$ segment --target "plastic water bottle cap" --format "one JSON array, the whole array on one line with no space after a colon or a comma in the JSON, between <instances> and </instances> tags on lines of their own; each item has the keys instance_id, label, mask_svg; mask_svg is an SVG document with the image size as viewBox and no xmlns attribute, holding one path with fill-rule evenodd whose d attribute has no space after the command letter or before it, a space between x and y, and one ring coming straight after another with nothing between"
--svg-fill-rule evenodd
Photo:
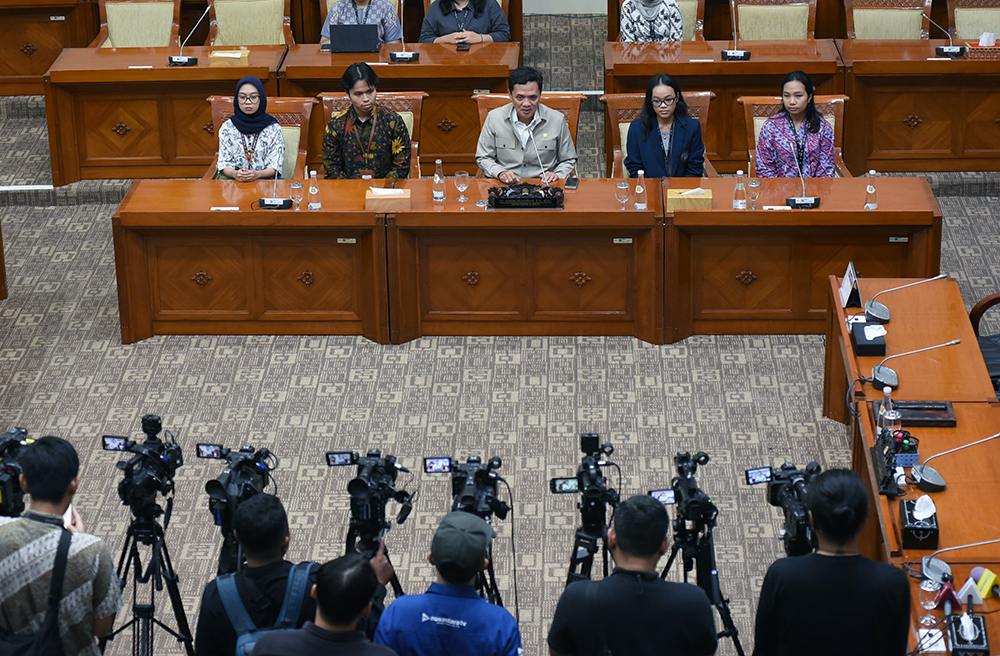
<instances>
[{"instance_id":1,"label":"plastic water bottle cap","mask_svg":"<svg viewBox=\"0 0 1000 656\"><path fill-rule=\"evenodd\" d=\"M868 171L869 175L873 175L872 176L876 175L876 171L873 169Z\"/></svg>"},{"instance_id":2,"label":"plastic water bottle cap","mask_svg":"<svg viewBox=\"0 0 1000 656\"><path fill-rule=\"evenodd\" d=\"M737 173L737 175L743 175L743 170L738 170Z\"/></svg>"}]
</instances>

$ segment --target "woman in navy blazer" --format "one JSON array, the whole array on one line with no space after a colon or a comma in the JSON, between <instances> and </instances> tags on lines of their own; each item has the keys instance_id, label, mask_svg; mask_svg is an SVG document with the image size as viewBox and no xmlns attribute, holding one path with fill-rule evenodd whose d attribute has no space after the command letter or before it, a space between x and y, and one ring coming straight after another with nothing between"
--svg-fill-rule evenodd
<instances>
[{"instance_id":1,"label":"woman in navy blazer","mask_svg":"<svg viewBox=\"0 0 1000 656\"><path fill-rule=\"evenodd\" d=\"M687 107L677 82L669 74L657 74L650 79L647 85L645 102L639 118L633 120L628 129L625 165L631 177L636 177L641 169L646 177L702 177L704 172L704 145L702 141L700 122L687 116ZM665 164L669 152L669 167Z\"/></svg>"}]
</instances>

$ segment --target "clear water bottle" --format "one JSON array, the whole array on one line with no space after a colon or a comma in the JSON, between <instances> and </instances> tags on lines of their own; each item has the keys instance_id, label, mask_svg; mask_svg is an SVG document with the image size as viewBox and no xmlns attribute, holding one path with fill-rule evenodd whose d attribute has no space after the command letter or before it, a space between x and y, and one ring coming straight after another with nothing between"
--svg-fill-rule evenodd
<instances>
[{"instance_id":1,"label":"clear water bottle","mask_svg":"<svg viewBox=\"0 0 1000 656\"><path fill-rule=\"evenodd\" d=\"M644 177L644 170L639 170L635 189L634 204L634 210L647 210L647 194Z\"/></svg>"},{"instance_id":2,"label":"clear water bottle","mask_svg":"<svg viewBox=\"0 0 1000 656\"><path fill-rule=\"evenodd\" d=\"M737 171L736 184L734 189L733 204L733 210L747 210L747 195L743 177L744 173L742 169Z\"/></svg>"},{"instance_id":3,"label":"clear water bottle","mask_svg":"<svg viewBox=\"0 0 1000 656\"><path fill-rule=\"evenodd\" d=\"M878 195L876 187L874 183L874 178L876 174L875 170L869 170L867 179L864 209L867 210L873 210L878 208Z\"/></svg>"},{"instance_id":4,"label":"clear water bottle","mask_svg":"<svg viewBox=\"0 0 1000 656\"><path fill-rule=\"evenodd\" d=\"M885 414L893 409L891 398L891 389L889 386L885 386L883 390L883 398L879 408L877 424L879 428L885 428Z\"/></svg>"},{"instance_id":5,"label":"clear water bottle","mask_svg":"<svg viewBox=\"0 0 1000 656\"><path fill-rule=\"evenodd\" d=\"M433 202L444 202L446 198L446 185L443 170L442 160L437 159L435 163L435 170L433 180Z\"/></svg>"},{"instance_id":6,"label":"clear water bottle","mask_svg":"<svg viewBox=\"0 0 1000 656\"><path fill-rule=\"evenodd\" d=\"M313 169L310 173L308 196L308 210L313 211L318 211L322 210L321 198L318 183L317 172Z\"/></svg>"}]
</instances>

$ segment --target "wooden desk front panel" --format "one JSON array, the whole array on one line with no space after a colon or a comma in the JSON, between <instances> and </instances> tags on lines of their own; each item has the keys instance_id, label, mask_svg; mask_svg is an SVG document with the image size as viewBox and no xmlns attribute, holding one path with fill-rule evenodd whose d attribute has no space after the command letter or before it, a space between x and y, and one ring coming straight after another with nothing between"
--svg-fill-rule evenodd
<instances>
[{"instance_id":1,"label":"wooden desk front panel","mask_svg":"<svg viewBox=\"0 0 1000 656\"><path fill-rule=\"evenodd\" d=\"M741 96L779 94L781 81L790 70L803 70L811 77L818 94L842 93L843 89L843 75L838 52L832 39L809 42L741 42L741 47L752 51L752 60L744 62L723 62L720 57L721 50L730 47L731 41L667 43L605 43L605 92L610 93L644 93L649 78L656 73L669 72L685 91L714 91L717 95L711 102L708 128L703 136L707 156L720 172L731 173L739 169L747 170L747 146L744 108L735 101ZM612 160L611 130L618 127L605 125L606 145L609 168Z\"/></svg>"},{"instance_id":2,"label":"wooden desk front panel","mask_svg":"<svg viewBox=\"0 0 1000 656\"><path fill-rule=\"evenodd\" d=\"M476 181L467 193L471 200L464 211L451 197L438 212L429 201L431 181L407 181L406 186L414 190L413 210L387 217L393 342L404 342L426 335L634 335L653 344L662 341L658 316L662 313L661 279L656 264L662 253L662 226L653 212L621 212L613 195L613 182L584 180L577 191L567 193L566 210L490 212L472 205L492 184L487 181ZM656 207L660 200L651 196L649 206Z\"/></svg>"},{"instance_id":3,"label":"wooden desk front panel","mask_svg":"<svg viewBox=\"0 0 1000 656\"><path fill-rule=\"evenodd\" d=\"M94 20L96 5L80 0L29 2L22 0L0 0L0 95L36 95L44 93L43 76L64 48L86 47L96 34Z\"/></svg>"}]
</instances>

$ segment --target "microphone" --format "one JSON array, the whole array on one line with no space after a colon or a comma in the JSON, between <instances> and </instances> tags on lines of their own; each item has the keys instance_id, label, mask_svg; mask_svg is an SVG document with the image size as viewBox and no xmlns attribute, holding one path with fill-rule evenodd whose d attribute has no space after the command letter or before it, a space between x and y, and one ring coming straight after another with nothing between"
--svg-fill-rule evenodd
<instances>
[{"instance_id":1,"label":"microphone","mask_svg":"<svg viewBox=\"0 0 1000 656\"><path fill-rule=\"evenodd\" d=\"M544 165L542 163L538 149L533 136L533 134L529 129L529 137L535 150L542 174L541 179L542 177L543 186L549 186L549 183L545 179L544 175L546 172Z\"/></svg>"},{"instance_id":2,"label":"microphone","mask_svg":"<svg viewBox=\"0 0 1000 656\"><path fill-rule=\"evenodd\" d=\"M890 313L887 307L880 303L875 302L875 299L882 294L892 292L928 282L947 278L948 274L939 274L938 276L881 291L875 294L870 300L866 302L864 308L866 321L884 324L890 322Z\"/></svg>"},{"instance_id":3,"label":"microphone","mask_svg":"<svg viewBox=\"0 0 1000 656\"><path fill-rule=\"evenodd\" d=\"M933 25L946 34L949 40L949 46L940 46L936 47L936 55L952 58L959 57L965 54L965 46L954 46L952 37L950 32L934 21L925 13L921 12L922 17L926 19Z\"/></svg>"},{"instance_id":4,"label":"microphone","mask_svg":"<svg viewBox=\"0 0 1000 656\"><path fill-rule=\"evenodd\" d=\"M187 42L207 15L212 6L212 2L208 2L206 9L194 26L189 34L181 44L178 56L169 56L168 63L169 66L195 66L198 62L198 57L183 56L183 49Z\"/></svg>"},{"instance_id":5,"label":"microphone","mask_svg":"<svg viewBox=\"0 0 1000 656\"><path fill-rule=\"evenodd\" d=\"M927 466L927 463L935 458L974 446L1000 437L1000 432L989 437L933 455L926 459L923 464L914 465L911 469L911 474L916 482L919 489L926 492L935 492L943 490L946 486L946 483L942 476L934 469Z\"/></svg>"},{"instance_id":6,"label":"microphone","mask_svg":"<svg viewBox=\"0 0 1000 656\"><path fill-rule=\"evenodd\" d=\"M1000 597L1000 585L997 584L997 575L988 569L981 567L976 567L971 570L971 579L975 582L980 595L983 599L987 598L991 595Z\"/></svg>"},{"instance_id":7,"label":"microphone","mask_svg":"<svg viewBox=\"0 0 1000 656\"><path fill-rule=\"evenodd\" d=\"M401 30L400 39L402 47L402 51L395 51L390 53L390 61L394 63L398 63L415 62L419 60L419 52L407 51L405 44L404 26L401 19L400 30ZM405 0L400 0L400 15L405 16Z\"/></svg>"},{"instance_id":8,"label":"microphone","mask_svg":"<svg viewBox=\"0 0 1000 656\"><path fill-rule=\"evenodd\" d=\"M721 50L721 57L723 61L746 61L750 59L751 53L748 51L738 49L738 33L736 25L736 15L735 0L730 0L731 17L733 30L734 42L734 49L730 50Z\"/></svg>"},{"instance_id":9,"label":"microphone","mask_svg":"<svg viewBox=\"0 0 1000 656\"><path fill-rule=\"evenodd\" d=\"M986 541L951 547L941 549L928 556L923 557L921 561L921 571L924 578L944 584L952 580L952 573L950 565L937 557L940 554L952 551L1000 543L1000 538Z\"/></svg>"},{"instance_id":10,"label":"microphone","mask_svg":"<svg viewBox=\"0 0 1000 656\"><path fill-rule=\"evenodd\" d=\"M943 609L945 616L952 615L955 607L961 608L962 603L955 591L953 581L949 579L944 584L935 597L935 609Z\"/></svg>"},{"instance_id":11,"label":"microphone","mask_svg":"<svg viewBox=\"0 0 1000 656\"><path fill-rule=\"evenodd\" d=\"M872 370L871 382L876 389L883 389L888 386L893 389L898 388L898 375L893 369L883 366L885 362L891 359L949 346L960 344L962 340L956 339L948 342L933 346L888 356L882 360L879 364L875 365Z\"/></svg>"},{"instance_id":12,"label":"microphone","mask_svg":"<svg viewBox=\"0 0 1000 656\"><path fill-rule=\"evenodd\" d=\"M810 197L806 196L805 187L805 179L803 174L804 162L800 164L798 160L797 153L797 143L793 149L793 154L801 182L802 194L800 197L794 197L786 198L786 204L793 209L811 209L818 208L820 204L820 197Z\"/></svg>"},{"instance_id":13,"label":"microphone","mask_svg":"<svg viewBox=\"0 0 1000 656\"><path fill-rule=\"evenodd\" d=\"M276 186L278 177L278 173L276 171L272 189L272 197L268 198L261 198L259 201L261 209L290 209L292 206L292 201L287 198L280 198L276 197Z\"/></svg>"}]
</instances>

